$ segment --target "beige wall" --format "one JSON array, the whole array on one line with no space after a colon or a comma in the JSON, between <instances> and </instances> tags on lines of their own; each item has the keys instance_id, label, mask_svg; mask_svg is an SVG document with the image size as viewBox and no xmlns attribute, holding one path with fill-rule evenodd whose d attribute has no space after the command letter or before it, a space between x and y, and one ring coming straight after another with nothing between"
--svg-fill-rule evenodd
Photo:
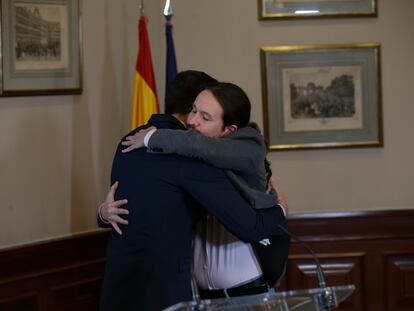
<instances>
[{"instance_id":1,"label":"beige wall","mask_svg":"<svg viewBox=\"0 0 414 311\"><path fill-rule=\"evenodd\" d=\"M414 105L411 94L414 87L414 51L413 20L414 2L410 0L379 0L379 18L272 21L259 22L257 18L257 2L253 0L181 0L173 1L174 9L175 44L179 69L202 69L220 79L235 82L247 91L253 103L252 119L262 125L262 108L259 52L260 46L341 43L379 42L382 46L382 71L385 147L372 149L346 149L309 151L275 152L270 154L275 174L288 198L292 213L326 211L414 208L414 167L411 162L414 157L413 121ZM118 139L128 130L129 125L131 88L137 47L138 0L81 0L83 15L83 67L84 93L78 96L55 96L0 98L0 247L93 229L97 205L105 198L113 152ZM148 17L153 60L158 87L159 98L163 99L165 57L164 20L161 15L164 0L146 0L145 4Z\"/></svg>"}]
</instances>

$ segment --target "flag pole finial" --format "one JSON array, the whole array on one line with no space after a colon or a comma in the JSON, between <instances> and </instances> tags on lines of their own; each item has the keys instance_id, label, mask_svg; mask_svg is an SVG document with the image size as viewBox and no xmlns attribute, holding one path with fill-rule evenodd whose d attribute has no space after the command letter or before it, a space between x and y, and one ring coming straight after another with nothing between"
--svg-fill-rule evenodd
<instances>
[{"instance_id":1,"label":"flag pole finial","mask_svg":"<svg viewBox=\"0 0 414 311\"><path fill-rule=\"evenodd\" d=\"M144 0L141 0L140 3L139 7L140 11L140 15L143 16L144 16L145 13L144 8Z\"/></svg>"},{"instance_id":2,"label":"flag pole finial","mask_svg":"<svg viewBox=\"0 0 414 311\"><path fill-rule=\"evenodd\" d=\"M168 23L172 18L173 16L173 11L172 6L170 2L170 0L166 0L165 7L164 6L164 11L163 13Z\"/></svg>"}]
</instances>

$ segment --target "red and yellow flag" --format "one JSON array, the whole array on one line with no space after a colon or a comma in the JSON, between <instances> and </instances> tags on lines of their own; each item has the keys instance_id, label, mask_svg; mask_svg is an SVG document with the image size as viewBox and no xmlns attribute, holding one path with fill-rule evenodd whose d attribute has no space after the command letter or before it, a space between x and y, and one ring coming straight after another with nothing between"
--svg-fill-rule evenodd
<instances>
[{"instance_id":1,"label":"red and yellow flag","mask_svg":"<svg viewBox=\"0 0 414 311\"><path fill-rule=\"evenodd\" d=\"M159 113L159 106L157 98L156 88L152 63L150 47L147 28L147 19L145 16L141 16L139 23L139 50L136 63L136 67L133 98L132 107L132 129L147 123L148 120L153 113Z\"/></svg>"}]
</instances>

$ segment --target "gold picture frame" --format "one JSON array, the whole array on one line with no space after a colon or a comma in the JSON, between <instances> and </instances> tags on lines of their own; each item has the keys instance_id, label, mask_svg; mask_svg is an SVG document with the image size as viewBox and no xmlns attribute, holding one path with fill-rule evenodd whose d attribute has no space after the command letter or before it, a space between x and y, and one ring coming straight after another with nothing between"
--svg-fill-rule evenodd
<instances>
[{"instance_id":1,"label":"gold picture frame","mask_svg":"<svg viewBox=\"0 0 414 311\"><path fill-rule=\"evenodd\" d=\"M261 47L261 53L264 132L271 151L283 150L327 148L364 147L379 147L383 145L381 99L380 48L379 43L365 43L363 44L324 45L283 46Z\"/></svg>"},{"instance_id":2,"label":"gold picture frame","mask_svg":"<svg viewBox=\"0 0 414 311\"><path fill-rule=\"evenodd\" d=\"M318 18L341 17L377 17L378 13L377 4L377 0L296 0L258 0L258 11L260 20L282 19L301 18Z\"/></svg>"}]
</instances>

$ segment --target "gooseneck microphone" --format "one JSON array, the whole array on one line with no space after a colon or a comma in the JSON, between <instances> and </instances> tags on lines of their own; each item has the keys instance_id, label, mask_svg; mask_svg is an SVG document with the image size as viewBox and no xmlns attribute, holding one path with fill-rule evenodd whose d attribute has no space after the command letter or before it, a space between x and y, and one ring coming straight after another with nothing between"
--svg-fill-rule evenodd
<instances>
[{"instance_id":1,"label":"gooseneck microphone","mask_svg":"<svg viewBox=\"0 0 414 311\"><path fill-rule=\"evenodd\" d=\"M316 264L316 273L318 281L318 286L322 291L318 295L318 300L319 306L326 310L330 310L338 306L337 300L332 288L326 286L326 284L322 266L320 263L319 259L315 253L312 248L299 238L287 230L287 229L280 225L277 226L290 237L296 241L308 251L311 255Z\"/></svg>"},{"instance_id":2,"label":"gooseneck microphone","mask_svg":"<svg viewBox=\"0 0 414 311\"><path fill-rule=\"evenodd\" d=\"M319 260L317 256L311 248L304 242L299 238L290 232L285 228L282 226L278 224L278 227L283 231L289 236L299 243L308 251L309 251L316 264L316 272L318 281L318 285L321 289L322 288L326 287L326 284L322 267Z\"/></svg>"},{"instance_id":3,"label":"gooseneck microphone","mask_svg":"<svg viewBox=\"0 0 414 311\"><path fill-rule=\"evenodd\" d=\"M192 301L198 306L200 305L200 297L197 284L194 275L194 273L192 273L191 282L192 297Z\"/></svg>"}]
</instances>

